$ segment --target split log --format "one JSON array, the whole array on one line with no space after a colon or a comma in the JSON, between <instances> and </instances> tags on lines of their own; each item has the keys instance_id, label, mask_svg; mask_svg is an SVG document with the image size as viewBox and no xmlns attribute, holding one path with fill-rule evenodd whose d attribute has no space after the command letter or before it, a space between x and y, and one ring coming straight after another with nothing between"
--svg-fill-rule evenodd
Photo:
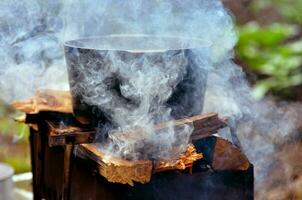
<instances>
[{"instance_id":1,"label":"split log","mask_svg":"<svg viewBox=\"0 0 302 200\"><path fill-rule=\"evenodd\" d=\"M77 149L77 155L81 157L90 159L97 163L98 167L99 174L106 178L110 182L115 183L128 184L133 186L135 181L136 182L144 184L149 182L153 173L155 173L172 170L184 170L193 166L193 163L203 157L202 153L197 153L195 147L189 144L187 149L178 159L174 160L153 162L149 160L145 160L131 161L108 155L102 152L97 148L96 144L80 144Z\"/></svg>"},{"instance_id":2,"label":"split log","mask_svg":"<svg viewBox=\"0 0 302 200\"><path fill-rule=\"evenodd\" d=\"M160 172L172 170L180 170L191 169L195 161L199 160L203 158L203 154L198 153L193 145L188 145L186 152L179 156L179 158L175 160L162 161L152 162L148 160L132 161L126 160L111 156L109 156L99 150L96 145L88 144L83 144L78 146L77 150L77 154L81 157L89 159L97 163L99 174L105 177L110 182L128 184L133 186L134 182L145 183L149 182L152 175L153 174ZM247 158L238 148L228 141L222 138L211 136L215 139L215 143L212 149L212 158L206 157L207 160L212 160L210 164L211 168L216 171L234 170L241 171L245 171L249 169L250 163Z\"/></svg>"},{"instance_id":3,"label":"split log","mask_svg":"<svg viewBox=\"0 0 302 200\"><path fill-rule=\"evenodd\" d=\"M60 123L55 123L47 120L46 122L48 126L49 131L48 132L48 143L50 147L53 146L60 146L68 144L76 144L93 143L95 140L96 131L95 130L91 128L87 128L76 126L65 126L64 124Z\"/></svg>"},{"instance_id":4,"label":"split log","mask_svg":"<svg viewBox=\"0 0 302 200\"><path fill-rule=\"evenodd\" d=\"M248 169L250 165L249 161L246 156L242 153L240 149L239 149L230 142L222 138L218 137L217 136L216 143L214 149L214 153L213 157L212 166L213 169L218 171L227 170L246 170Z\"/></svg>"},{"instance_id":5,"label":"split log","mask_svg":"<svg viewBox=\"0 0 302 200\"><path fill-rule=\"evenodd\" d=\"M93 127L85 126L80 126L66 125L62 123L56 123L46 120L47 124L50 131L48 135L49 139L49 146L55 146L69 144L77 144L90 143L94 142L96 131ZM155 131L161 131L170 127L171 125L177 132L177 127L187 124L193 125L193 132L191 136L192 141L204 138L215 133L220 129L227 126L225 120L219 118L216 113L207 113L209 114L199 115L169 122L159 124L155 126ZM143 129L126 132L121 132L111 134L117 139L123 141L127 141L140 142L143 138ZM31 123L34 120L27 120Z\"/></svg>"},{"instance_id":6,"label":"split log","mask_svg":"<svg viewBox=\"0 0 302 200\"><path fill-rule=\"evenodd\" d=\"M48 90L37 91L36 96L26 101L16 101L11 104L18 110L27 113L26 117L16 118L17 121L24 122L35 128L37 131L36 123L41 117L37 115L42 112L47 115L47 112L57 112L70 114L70 118L72 110L70 96L69 92ZM220 129L227 126L226 119L220 119L216 113L207 113L209 114L199 115L182 119L176 120L155 125L155 130L160 131L168 128L172 126L176 129L186 124L191 124L194 128L193 132L191 136L191 140L197 140L206 137L215 133ZM49 136L49 145L53 146L69 144L92 143L94 140L96 132L94 128L82 126L78 123L74 125L70 124L66 125L61 123L52 123L50 119L47 123L50 129ZM142 130L134 130L134 131L122 133L116 133L121 139L134 140L138 140L141 136Z\"/></svg>"},{"instance_id":7,"label":"split log","mask_svg":"<svg viewBox=\"0 0 302 200\"><path fill-rule=\"evenodd\" d=\"M52 120L46 120L46 124L49 130L48 133L48 140L50 146L60 146L68 144L76 144L93 143L96 135L96 131L93 127L85 126L81 126L78 124L64 124L64 122L55 122ZM199 115L169 122L159 124L154 126L156 131L161 131L173 125L175 129L179 126L186 124L192 124L194 128L193 132L191 136L191 141L193 141L204 138L215 133L220 129L227 126L226 120L220 119L216 113L210 113L203 115ZM135 130L130 132L126 132L116 133L120 140L129 140L138 141L142 139L143 130ZM14 119L18 122L23 123L27 123L28 125L38 131L37 121L40 117L35 114L27 114L26 116L22 116Z\"/></svg>"},{"instance_id":8,"label":"split log","mask_svg":"<svg viewBox=\"0 0 302 200\"><path fill-rule=\"evenodd\" d=\"M45 90L39 90L34 97L27 100L21 101L14 101L12 104L13 107L18 110L26 113L27 115L26 119L22 118L21 120L30 125L34 128L35 120L40 117L36 115L41 112L55 112L71 114L72 112L72 105L71 96L69 91ZM190 140L197 140L213 134L217 132L220 129L227 126L226 119L220 119L216 113L207 113L209 114L195 116L169 122L162 123L155 126L155 130L161 130L172 126L176 129L181 126L185 124L191 124L195 127ZM49 137L52 137L49 144L53 146L58 145L71 144L88 143L92 142L95 134L93 130L83 130L74 129L71 127L62 130L62 126L60 125L58 126L53 123L50 127L51 133ZM122 138L124 137L128 139L135 139L139 138L143 130L136 130L129 133L123 133L119 136ZM87 133L87 136L83 135ZM75 125L78 126L79 124Z\"/></svg>"},{"instance_id":9,"label":"split log","mask_svg":"<svg viewBox=\"0 0 302 200\"><path fill-rule=\"evenodd\" d=\"M221 119L219 118L217 113L209 113L202 115L198 115L177 120L175 120L158 124L154 126L154 131L157 132L164 132L164 130L170 128L174 128L175 132L180 127L184 125L192 125L193 127L193 131L191 135L191 140L196 140L201 139L214 134L215 132L216 134L218 130L227 126L226 119ZM144 131L143 129L137 129L132 131L124 132L120 132L114 133L112 134L115 139L122 141L135 141L139 142L143 139Z\"/></svg>"},{"instance_id":10,"label":"split log","mask_svg":"<svg viewBox=\"0 0 302 200\"><path fill-rule=\"evenodd\" d=\"M156 173L164 171L173 170L184 170L187 168L188 168L192 169L193 163L198 160L199 160L204 157L203 156L201 153L197 153L195 148L194 145L190 144L189 144L187 148L186 152L180 155L179 159L175 160L167 161L160 161L156 162L153 171L153 173Z\"/></svg>"},{"instance_id":11,"label":"split log","mask_svg":"<svg viewBox=\"0 0 302 200\"><path fill-rule=\"evenodd\" d=\"M93 142L97 131L93 127L77 124L65 124L62 122L54 122L46 117L47 113L55 112L68 114L67 118L72 116L72 107L71 96L69 92L65 91L44 90L38 92L34 97L26 101L16 101L12 103L13 107L28 114L26 118L18 119L27 123L33 124L42 117L45 121L48 129L48 142L49 146L60 146L68 144L81 144L78 149L78 154L95 161L99 166L99 172L109 181L132 185L136 182L145 183L149 181L153 172L154 173L169 170L183 170L192 166L193 162L202 158L202 154L196 152L194 146L189 146L186 152L177 160L161 161L153 164L150 160L132 161L124 160L108 156L98 150L95 145L83 144ZM220 119L216 113L209 113L204 115L200 115L158 124L154 127L156 131L165 133L163 130L173 127L175 130L184 125L192 125L194 129L191 138L192 141L204 138L215 133L220 129L227 126L226 119ZM128 140L139 141L143 139L142 134L144 130L134 130L129 132L115 133L123 140ZM219 166L219 162L217 162L216 166Z\"/></svg>"},{"instance_id":12,"label":"split log","mask_svg":"<svg viewBox=\"0 0 302 200\"><path fill-rule=\"evenodd\" d=\"M197 140L211 135L215 133L219 130L227 126L227 119L224 118L222 119L219 118L217 113L215 113L211 112L206 114L193 116L194 117L189 117L181 119L166 123L162 123L155 126L155 130L158 130L167 128L172 125L177 129L178 126L181 126L185 124L189 125L189 124L193 125L193 131L191 135L191 140Z\"/></svg>"},{"instance_id":13,"label":"split log","mask_svg":"<svg viewBox=\"0 0 302 200\"><path fill-rule=\"evenodd\" d=\"M107 155L102 152L93 144L82 144L77 147L77 155L81 157L87 158L97 163L98 165L99 174L106 178L110 182L115 183L128 184L132 186L134 185L134 182L145 183L149 182L151 178L152 172L152 161L149 160L131 161L124 160L119 158Z\"/></svg>"},{"instance_id":14,"label":"split log","mask_svg":"<svg viewBox=\"0 0 302 200\"><path fill-rule=\"evenodd\" d=\"M35 95L35 96L29 99L22 101L13 101L11 104L14 108L22 112L29 114L36 114L42 111L49 111L67 113L72 113L72 108L71 95L69 91L46 90L45 90L38 90Z\"/></svg>"}]
</instances>

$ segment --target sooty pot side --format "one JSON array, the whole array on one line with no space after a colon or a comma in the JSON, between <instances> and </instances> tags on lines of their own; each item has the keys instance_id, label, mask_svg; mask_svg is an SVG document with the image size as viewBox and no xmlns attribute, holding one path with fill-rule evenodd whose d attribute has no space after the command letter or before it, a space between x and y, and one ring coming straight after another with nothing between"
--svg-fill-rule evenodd
<instances>
[{"instance_id":1,"label":"sooty pot side","mask_svg":"<svg viewBox=\"0 0 302 200\"><path fill-rule=\"evenodd\" d=\"M207 74L205 68L205 63L199 63L194 52L195 48L183 48L189 41L182 38L146 36L105 36L101 37L81 39L69 41L64 44L70 87L72 98L74 115L80 122L96 124L100 122L111 123L110 111L94 100L110 97L113 109L120 106L131 109L140 103L134 99L123 96L120 87L127 78L122 76L117 70L111 70L122 62L125 68L131 67L132 63L139 64L147 59L150 67L159 66L168 67L165 65L178 65L177 67L185 69L185 70L179 81L174 83L172 93L163 106L171 108L171 116L176 119L201 113L202 109L205 92ZM182 55L182 61L178 63L176 57ZM98 90L100 84L107 86ZM135 48L128 48L134 43ZM101 73L102 81L98 78ZM170 46L171 42L175 45Z\"/></svg>"}]
</instances>

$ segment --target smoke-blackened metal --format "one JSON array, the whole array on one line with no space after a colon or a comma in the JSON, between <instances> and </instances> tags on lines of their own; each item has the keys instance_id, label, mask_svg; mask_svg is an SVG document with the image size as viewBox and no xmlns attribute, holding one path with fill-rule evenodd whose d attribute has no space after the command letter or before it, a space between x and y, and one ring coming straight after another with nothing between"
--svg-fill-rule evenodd
<instances>
[{"instance_id":1,"label":"smoke-blackened metal","mask_svg":"<svg viewBox=\"0 0 302 200\"><path fill-rule=\"evenodd\" d=\"M147 111L154 120L159 122L163 110L171 109L170 114L172 118L178 118L195 115L201 113L206 84L206 73L200 63L196 64L196 59L194 55L194 49L198 48L205 48L198 45L201 41L196 40L172 37L162 37L141 35L139 36L131 36L106 36L95 38L89 38L70 41L65 43L65 54L68 67L70 87L73 101L73 108L75 116L81 121L85 123L89 122L93 119L98 121L115 123L114 119L114 115L125 110L128 112L137 109L144 103L145 98L139 95L149 95L148 100L149 106ZM132 80L136 74L131 74L131 70L141 71L142 74L147 66L151 70L167 75L167 89L160 91L154 91L150 94L138 91ZM146 74L146 88L154 83L148 80L148 74ZM164 92L168 94L161 94Z\"/></svg>"}]
</instances>

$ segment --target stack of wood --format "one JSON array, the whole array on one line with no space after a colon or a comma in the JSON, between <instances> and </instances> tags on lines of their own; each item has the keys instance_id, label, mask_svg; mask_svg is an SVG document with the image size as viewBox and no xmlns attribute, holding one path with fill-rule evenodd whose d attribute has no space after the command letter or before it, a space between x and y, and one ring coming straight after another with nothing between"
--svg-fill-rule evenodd
<instances>
[{"instance_id":1,"label":"stack of wood","mask_svg":"<svg viewBox=\"0 0 302 200\"><path fill-rule=\"evenodd\" d=\"M202 153L196 151L194 145L189 144L186 151L174 160L164 160L155 162L150 160L142 160L134 161L122 159L105 153L100 150L94 142L96 133L96 130L92 127L80 124L76 119L72 117L72 109L71 96L68 91L60 91L44 90L38 91L35 96L27 100L13 102L12 105L16 109L25 113L25 117L18 118L18 121L24 122L30 125L33 130L39 131L42 128L38 126L41 115L45 120L47 128L47 143L49 147L72 145L74 148L69 148L69 154L72 149L76 155L92 160L98 165L98 172L110 182L133 185L134 182L145 183L150 181L152 174L170 170L190 170L195 162L203 158ZM213 158L213 169L218 170L236 169L237 170L247 170L249 167L249 162L245 156L240 151L240 150L224 139L218 137L215 148L215 154ZM175 127L187 124L193 125L194 130L191 136L191 141L193 142L212 135L216 133L220 129L226 127L226 119L220 119L216 113L210 113L203 115L199 115L178 120L172 122ZM125 140L129 137L139 137L141 130L135 130L128 133L122 133ZM67 122L62 123L60 120L54 120L53 113L57 113L68 118ZM171 121L155 125L156 130L161 130L166 128L171 125Z\"/></svg>"}]
</instances>

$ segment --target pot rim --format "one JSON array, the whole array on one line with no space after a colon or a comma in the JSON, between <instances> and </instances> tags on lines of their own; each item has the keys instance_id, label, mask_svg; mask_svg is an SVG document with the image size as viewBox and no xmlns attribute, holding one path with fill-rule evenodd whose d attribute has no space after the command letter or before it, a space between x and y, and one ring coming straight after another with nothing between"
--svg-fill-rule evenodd
<instances>
[{"instance_id":1,"label":"pot rim","mask_svg":"<svg viewBox=\"0 0 302 200\"><path fill-rule=\"evenodd\" d=\"M199 38L192 37L188 37L165 35L159 35L137 34L109 34L111 35L106 35L91 37L85 37L67 41L65 41L63 45L66 47L91 50L119 51L124 51L134 53L151 53L171 51L191 49L200 49L209 48L212 46L211 42L206 41ZM152 46L138 47L136 48L124 46L125 47L119 46L119 40L121 43L123 39L131 45L139 45L141 44L146 45L146 41L148 41L147 45L151 45ZM97 44L96 40L99 40L101 44ZM113 45L111 43L117 43L116 47ZM157 45L153 42L158 42ZM132 39L134 41L129 41ZM93 42L94 43L88 43Z\"/></svg>"}]
</instances>

